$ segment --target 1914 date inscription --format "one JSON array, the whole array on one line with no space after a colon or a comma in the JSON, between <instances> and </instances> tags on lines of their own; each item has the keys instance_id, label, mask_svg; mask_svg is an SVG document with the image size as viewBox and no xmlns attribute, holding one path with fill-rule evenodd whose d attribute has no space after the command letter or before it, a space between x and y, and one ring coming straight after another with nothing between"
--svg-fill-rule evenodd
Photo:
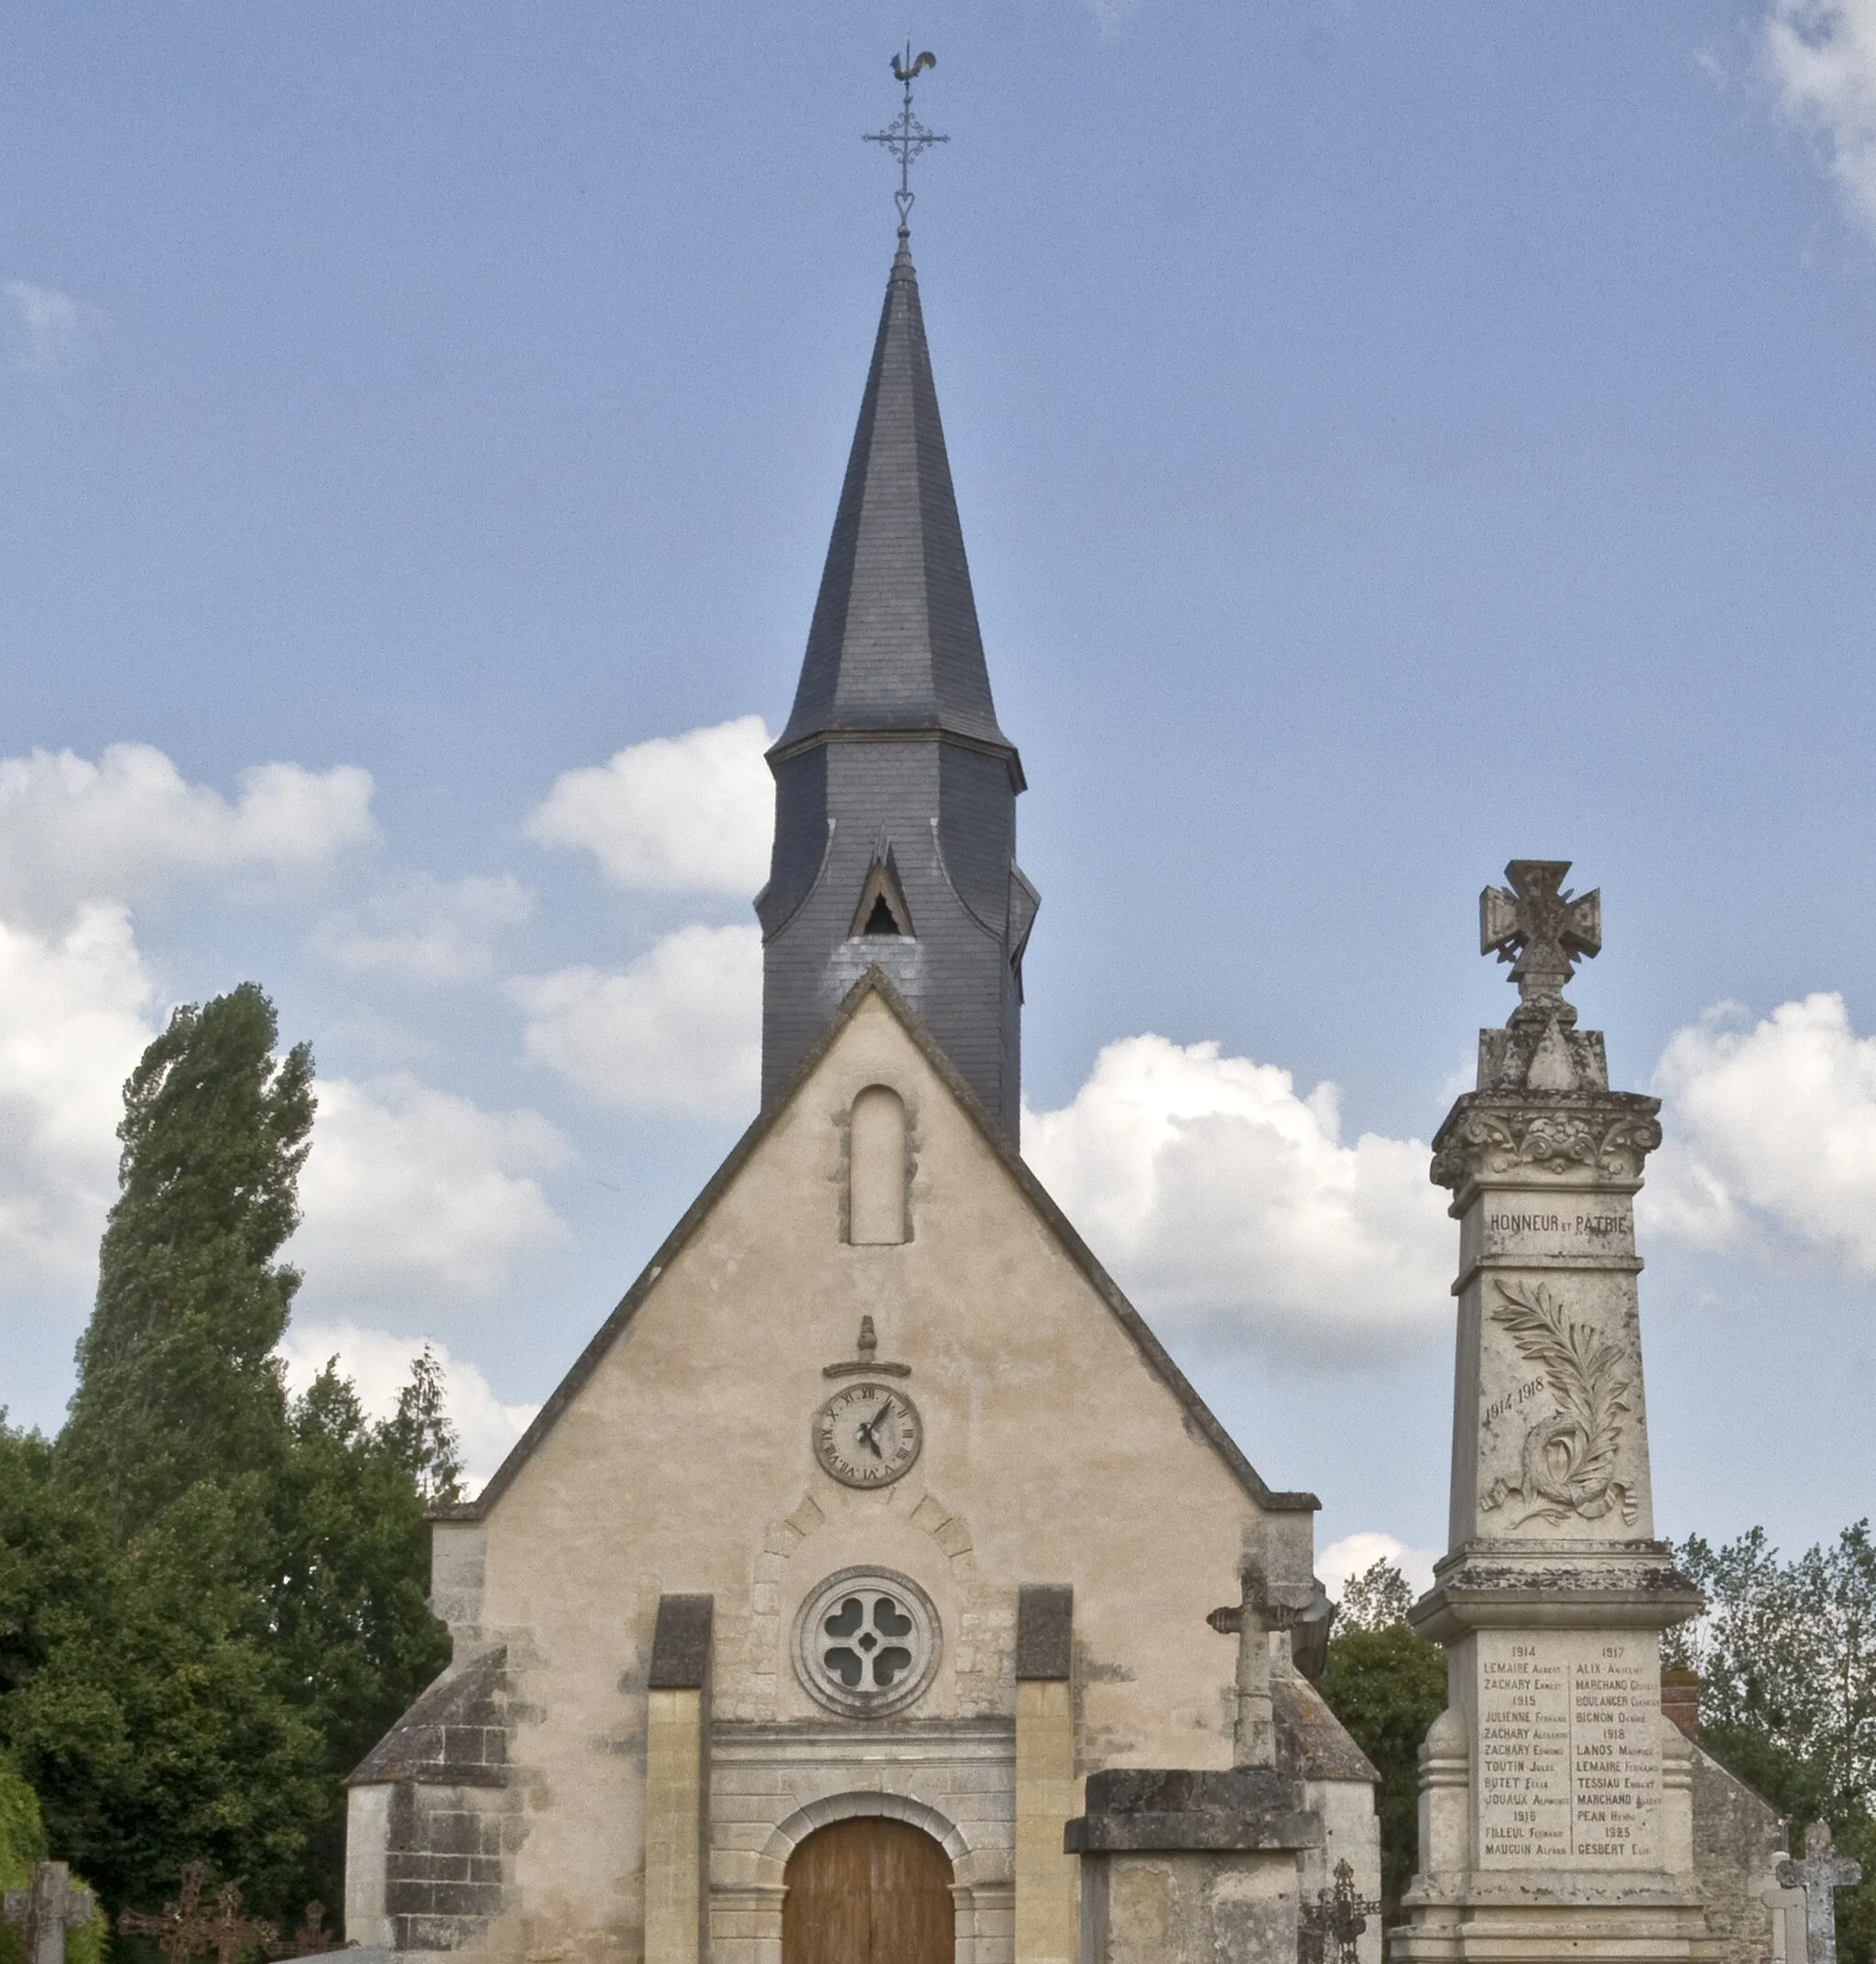
<instances>
[{"instance_id":1,"label":"1914 date inscription","mask_svg":"<svg viewBox=\"0 0 1876 1964\"><path fill-rule=\"evenodd\" d=\"M1479 1858L1486 1865L1652 1865L1657 1859L1661 1778L1658 1661L1652 1642L1561 1631L1526 1638L1482 1631L1478 1638L1478 1788Z\"/></svg>"}]
</instances>

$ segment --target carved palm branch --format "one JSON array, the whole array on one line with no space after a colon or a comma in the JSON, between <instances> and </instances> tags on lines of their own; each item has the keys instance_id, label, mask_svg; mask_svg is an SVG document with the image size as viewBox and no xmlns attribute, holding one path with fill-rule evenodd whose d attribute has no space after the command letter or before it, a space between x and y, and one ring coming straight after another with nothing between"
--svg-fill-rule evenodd
<instances>
[{"instance_id":1,"label":"carved palm branch","mask_svg":"<svg viewBox=\"0 0 1876 1964\"><path fill-rule=\"evenodd\" d=\"M1620 1438L1620 1418L1628 1412L1631 1380L1621 1370L1625 1354L1620 1344L1599 1336L1590 1325L1568 1323L1555 1296L1541 1283L1522 1287L1501 1281L1497 1284L1501 1300L1492 1319L1509 1331L1522 1357L1543 1370L1560 1413L1579 1427L1584 1446L1569 1476L1572 1489L1582 1497L1579 1505L1597 1499L1609 1489Z\"/></svg>"}]
</instances>

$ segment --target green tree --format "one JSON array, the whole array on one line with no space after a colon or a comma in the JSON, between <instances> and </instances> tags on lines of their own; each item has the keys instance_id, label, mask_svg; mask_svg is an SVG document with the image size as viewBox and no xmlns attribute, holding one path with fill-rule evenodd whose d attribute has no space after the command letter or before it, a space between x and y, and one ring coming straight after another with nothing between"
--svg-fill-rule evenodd
<instances>
[{"instance_id":1,"label":"green tree","mask_svg":"<svg viewBox=\"0 0 1876 1964\"><path fill-rule=\"evenodd\" d=\"M307 1152L314 1108L311 1054L304 1043L276 1059L276 1013L259 987L245 983L203 1005L179 1008L126 1083L118 1196L102 1244L96 1308L78 1348L79 1383L58 1449L66 1471L98 1492L122 1531L134 1533L201 1480L270 1473L286 1439L285 1397L277 1350L300 1277L275 1258L299 1221L296 1178Z\"/></svg>"},{"instance_id":2,"label":"green tree","mask_svg":"<svg viewBox=\"0 0 1876 1964\"><path fill-rule=\"evenodd\" d=\"M22 1577L36 1604L38 1662L0 1698L0 1737L38 1795L51 1846L94 1881L111 1907L153 1906L173 1890L183 1860L199 1859L244 1880L271 1912L294 1908L308 1860L310 1828L328 1806L320 1735L290 1697L265 1640L263 1605L254 1583L256 1523L228 1489L202 1481L131 1544L112 1544L101 1567L85 1535L45 1555L38 1577ZM13 1545L15 1522L0 1519L0 1543Z\"/></svg>"},{"instance_id":3,"label":"green tree","mask_svg":"<svg viewBox=\"0 0 1876 1964\"><path fill-rule=\"evenodd\" d=\"M292 1409L292 1447L274 1496L274 1535L278 1556L267 1606L269 1653L277 1683L321 1739L325 1805L309 1827L302 1891L331 1907L342 1902L345 1806L342 1781L449 1659L449 1633L427 1609L430 1533L424 1511L429 1500L456 1498L458 1457L454 1434L442 1410L441 1372L426 1349L391 1418L375 1425L365 1420L352 1387L331 1361Z\"/></svg>"},{"instance_id":4,"label":"green tree","mask_svg":"<svg viewBox=\"0 0 1876 1964\"><path fill-rule=\"evenodd\" d=\"M0 1758L0 1889L12 1890L28 1885L37 1862L48 1859L48 1844L38 1799L29 1784L8 1762ZM100 1908L85 1925L68 1931L65 1950L67 1964L100 1964L107 1948L108 1918ZM30 1964L18 1929L0 1924L0 1964ZM83 1884L84 1877L74 1875L73 1882Z\"/></svg>"},{"instance_id":5,"label":"green tree","mask_svg":"<svg viewBox=\"0 0 1876 1964\"><path fill-rule=\"evenodd\" d=\"M289 1402L276 1352L300 1278L277 1258L298 1220L297 1187L313 1111L311 1057L303 1044L277 1058L273 1007L253 984L177 1011L126 1084L120 1195L103 1241L96 1311L79 1348L80 1387L58 1444L0 1427L0 1742L37 1791L51 1846L91 1875L111 1908L158 1906L191 1860L240 1881L255 1910L289 1925L311 1896L336 1907L343 1843L344 1775L447 1660L447 1634L427 1611L428 1501L455 1498L461 1465L435 1358L424 1354L390 1419L372 1424L333 1367Z\"/></svg>"},{"instance_id":6,"label":"green tree","mask_svg":"<svg viewBox=\"0 0 1876 1964\"><path fill-rule=\"evenodd\" d=\"M1841 1850L1863 1862L1865 1882L1838 1897L1840 1954L1848 1964L1870 1964L1876 1956L1876 1549L1867 1520L1843 1530L1834 1544L1814 1546L1794 1561L1783 1561L1761 1528L1718 1547L1696 1536L1675 1547L1676 1562L1708 1598L1704 1614L1666 1640L1664 1660L1695 1670L1702 1679L1700 1741L1722 1763L1790 1817L1799 1833L1811 1819L1827 1819Z\"/></svg>"},{"instance_id":7,"label":"green tree","mask_svg":"<svg viewBox=\"0 0 1876 1964\"><path fill-rule=\"evenodd\" d=\"M1400 1566L1381 1557L1360 1574L1348 1579L1336 1603L1336 1631L1380 1631L1405 1624L1414 1596Z\"/></svg>"},{"instance_id":8,"label":"green tree","mask_svg":"<svg viewBox=\"0 0 1876 1964\"><path fill-rule=\"evenodd\" d=\"M1432 1723L1445 1708L1447 1684L1445 1654L1437 1646L1412 1634L1404 1619L1412 1593L1398 1567L1381 1561L1344 1588L1321 1687L1325 1699L1380 1774L1376 1798L1381 1851L1383 1915L1391 1919L1417 1866L1418 1750ZM1350 1628L1342 1628L1344 1610L1349 1611Z\"/></svg>"}]
</instances>

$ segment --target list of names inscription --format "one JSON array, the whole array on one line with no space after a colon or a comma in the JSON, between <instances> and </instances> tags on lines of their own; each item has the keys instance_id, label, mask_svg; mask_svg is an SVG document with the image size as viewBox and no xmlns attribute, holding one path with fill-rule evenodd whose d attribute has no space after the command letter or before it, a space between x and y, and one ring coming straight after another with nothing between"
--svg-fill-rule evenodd
<instances>
[{"instance_id":1,"label":"list of names inscription","mask_svg":"<svg viewBox=\"0 0 1876 1964\"><path fill-rule=\"evenodd\" d=\"M1656 1861L1661 1781L1658 1662L1653 1643L1626 1636L1604 1638L1587 1633L1512 1636L1479 1633L1478 1808L1481 1860L1488 1866L1647 1864Z\"/></svg>"}]
</instances>

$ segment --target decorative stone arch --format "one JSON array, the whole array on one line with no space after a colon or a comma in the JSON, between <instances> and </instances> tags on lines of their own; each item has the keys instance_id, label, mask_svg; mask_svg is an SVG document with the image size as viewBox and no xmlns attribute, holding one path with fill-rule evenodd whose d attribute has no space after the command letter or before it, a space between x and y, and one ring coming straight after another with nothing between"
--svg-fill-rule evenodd
<instances>
[{"instance_id":1,"label":"decorative stone arch","mask_svg":"<svg viewBox=\"0 0 1876 1964\"><path fill-rule=\"evenodd\" d=\"M879 1790L859 1790L817 1798L794 1811L774 1828L759 1858L764 1880L782 1883L788 1860L801 1842L818 1829L842 1820L858 1817L883 1817L900 1820L922 1831L941 1844L953 1866L954 1889L972 1886L965 1870L975 1871L976 1852L958 1825L931 1805L908 1795Z\"/></svg>"},{"instance_id":2,"label":"decorative stone arch","mask_svg":"<svg viewBox=\"0 0 1876 1964\"><path fill-rule=\"evenodd\" d=\"M756 1863L759 1880L738 1889L712 1888L713 1902L733 1914L732 1926L745 1938L750 1957L762 1964L780 1959L786 1866L795 1849L813 1832L841 1820L871 1817L900 1820L938 1840L953 1867L952 1893L955 1907L954 1964L1013 1964L1013 1887L1009 1849L976 1845L956 1822L931 1804L889 1790L849 1790L815 1799L791 1812L771 1830Z\"/></svg>"}]
</instances>

